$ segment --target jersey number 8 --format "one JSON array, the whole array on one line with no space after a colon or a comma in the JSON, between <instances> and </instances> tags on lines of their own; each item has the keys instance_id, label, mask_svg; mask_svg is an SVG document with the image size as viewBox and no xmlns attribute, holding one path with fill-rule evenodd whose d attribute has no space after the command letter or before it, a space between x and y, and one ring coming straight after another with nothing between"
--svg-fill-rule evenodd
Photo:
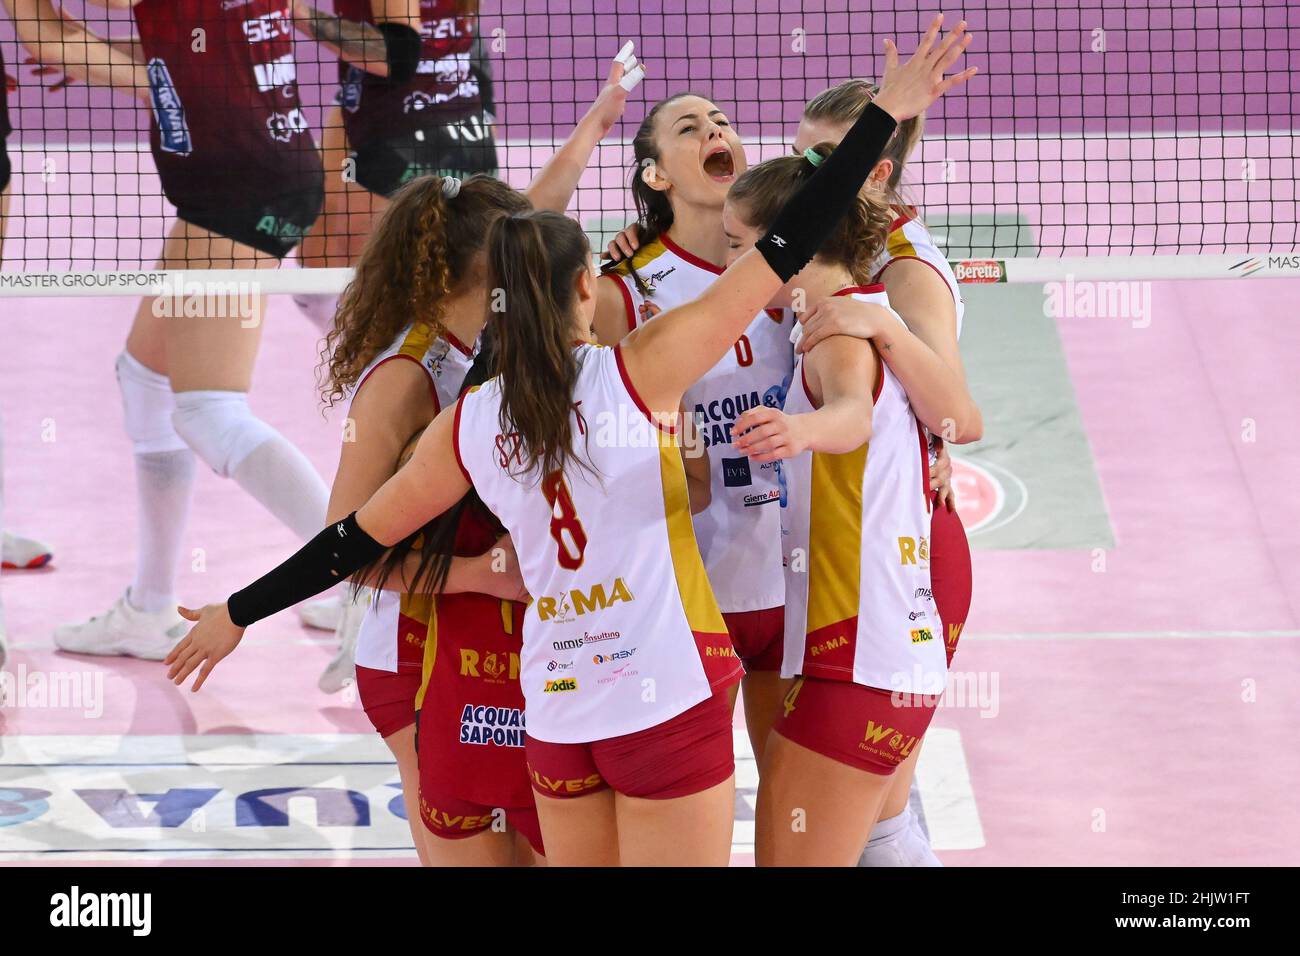
<instances>
[{"instance_id":1,"label":"jersey number 8","mask_svg":"<svg viewBox=\"0 0 1300 956\"><path fill-rule=\"evenodd\" d=\"M571 492L562 471L556 471L547 476L542 483L542 490L551 508L550 532L557 545L557 561L560 567L566 570L577 570L583 563L587 539L585 531L577 516Z\"/></svg>"}]
</instances>

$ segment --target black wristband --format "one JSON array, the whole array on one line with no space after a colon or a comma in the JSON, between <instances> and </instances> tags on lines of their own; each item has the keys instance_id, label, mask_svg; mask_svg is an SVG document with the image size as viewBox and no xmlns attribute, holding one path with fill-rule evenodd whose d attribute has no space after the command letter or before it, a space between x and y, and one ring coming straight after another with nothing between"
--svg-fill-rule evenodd
<instances>
[{"instance_id":1,"label":"black wristband","mask_svg":"<svg viewBox=\"0 0 1300 956\"><path fill-rule=\"evenodd\" d=\"M373 561L387 549L358 526L355 511L345 519L324 529L285 562L247 587L231 595L227 603L228 612L233 623L240 627L245 627L326 590Z\"/></svg>"},{"instance_id":2,"label":"black wristband","mask_svg":"<svg viewBox=\"0 0 1300 956\"><path fill-rule=\"evenodd\" d=\"M773 271L786 283L811 261L824 241L832 234L879 159L897 125L893 117L871 102L836 148L798 192L782 208L766 235L759 240L757 247Z\"/></svg>"},{"instance_id":3,"label":"black wristband","mask_svg":"<svg viewBox=\"0 0 1300 956\"><path fill-rule=\"evenodd\" d=\"M385 56L388 69L388 80L395 84L405 83L415 76L420 62L422 47L422 39L419 32L408 25L389 21L376 24L385 41Z\"/></svg>"}]
</instances>

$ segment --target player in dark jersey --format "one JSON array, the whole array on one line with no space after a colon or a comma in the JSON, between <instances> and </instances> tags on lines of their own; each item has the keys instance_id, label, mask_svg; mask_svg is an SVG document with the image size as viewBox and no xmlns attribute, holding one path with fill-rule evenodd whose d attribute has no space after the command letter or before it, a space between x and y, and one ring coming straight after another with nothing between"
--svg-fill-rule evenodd
<instances>
[{"instance_id":1,"label":"player in dark jersey","mask_svg":"<svg viewBox=\"0 0 1300 956\"><path fill-rule=\"evenodd\" d=\"M300 250L300 260L308 267L344 267L354 264L375 218L381 213L395 190L416 176L432 174L465 178L476 173L496 174L498 166L492 130L494 107L491 70L478 30L478 0L398 0L420 32L419 61L413 76L401 83L362 70L335 38L339 35L338 18L382 25L394 15L395 0L334 0L338 17L329 17L296 0L294 14L301 29L340 53L338 68L340 88L336 105L325 113L322 134L322 153L326 175L324 213ZM336 295L295 295L297 305L323 328L333 321Z\"/></svg>"},{"instance_id":2,"label":"player in dark jersey","mask_svg":"<svg viewBox=\"0 0 1300 956\"><path fill-rule=\"evenodd\" d=\"M298 98L289 0L96 0L100 5L132 10L140 41L126 55L45 0L12 0L20 38L40 62L64 69L71 76L134 91L151 105L150 145L164 193L178 215L165 241L158 269L189 272L186 282L142 302L117 367L127 431L135 451L139 521L136 578L106 614L55 630L55 644L68 651L162 658L182 631L174 609L174 585L198 455L219 475L232 478L293 531L308 534L324 516L328 490L318 473L294 445L251 412L246 399L260 338L264 301L253 284L234 289L195 282L209 268L271 268L294 247L320 211L323 171ZM386 48L383 37L368 55L382 61Z\"/></svg>"}]
</instances>

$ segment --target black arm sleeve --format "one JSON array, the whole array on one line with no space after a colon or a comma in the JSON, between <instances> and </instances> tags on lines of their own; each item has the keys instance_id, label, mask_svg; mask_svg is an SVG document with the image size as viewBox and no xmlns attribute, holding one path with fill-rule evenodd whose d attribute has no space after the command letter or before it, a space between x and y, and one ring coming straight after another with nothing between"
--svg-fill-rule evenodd
<instances>
[{"instance_id":1,"label":"black arm sleeve","mask_svg":"<svg viewBox=\"0 0 1300 956\"><path fill-rule=\"evenodd\" d=\"M420 33L408 25L394 22L385 21L377 24L377 29L383 34L386 50L386 60L388 67L388 80L395 84L405 83L415 76L420 61L422 44Z\"/></svg>"},{"instance_id":2,"label":"black arm sleeve","mask_svg":"<svg viewBox=\"0 0 1300 956\"><path fill-rule=\"evenodd\" d=\"M237 626L246 627L327 589L373 561L387 549L358 526L354 512L345 519L326 528L282 564L247 587L231 595L227 603L229 615Z\"/></svg>"},{"instance_id":3,"label":"black arm sleeve","mask_svg":"<svg viewBox=\"0 0 1300 956\"><path fill-rule=\"evenodd\" d=\"M811 261L824 241L831 235L878 160L898 124L891 116L871 102L835 150L782 209L766 235L759 240L757 247L771 268L785 283Z\"/></svg>"}]
</instances>

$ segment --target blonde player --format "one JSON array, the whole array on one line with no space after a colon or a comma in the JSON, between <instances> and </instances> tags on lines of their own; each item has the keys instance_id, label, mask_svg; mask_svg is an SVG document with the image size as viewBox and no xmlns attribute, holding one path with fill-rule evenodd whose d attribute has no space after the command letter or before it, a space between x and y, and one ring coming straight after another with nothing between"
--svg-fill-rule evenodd
<instances>
[{"instance_id":1,"label":"blonde player","mask_svg":"<svg viewBox=\"0 0 1300 956\"><path fill-rule=\"evenodd\" d=\"M943 685L942 633L932 597L925 537L929 527L928 459L925 438L901 385L866 341L837 335L800 358L783 410L756 409L741 417L736 447L756 463L782 460L788 498L782 522L787 535L785 654L782 675L795 679L768 742L758 804L756 854L759 865L850 865L856 860L889 789L890 777L923 735ZM841 224L839 242L833 241L774 298L773 305L796 307L802 297L810 310L831 297L849 297L888 310L883 286L854 284L883 246L890 221L886 205L859 199L860 219ZM772 209L792 197L832 150L829 144L755 167L733 189L723 220L737 257L764 233ZM806 825L790 826L797 813Z\"/></svg>"},{"instance_id":2,"label":"blonde player","mask_svg":"<svg viewBox=\"0 0 1300 956\"><path fill-rule=\"evenodd\" d=\"M946 458L945 443L962 444L981 438L982 417L969 392L958 344L963 325L964 305L954 273L915 209L906 205L899 191L906 162L922 136L923 115L905 122L868 178L867 195L890 204L895 218L872 279L885 284L891 304L912 334L902 331L893 316L848 298L830 299L806 315L800 351L807 351L830 335L853 335L872 340L907 392L915 413L928 430L931 462ZM934 497L928 542L934 598L944 623L945 651L950 664L967 617L972 597L971 555L965 532L950 491ZM896 775L879 822L861 858L863 866L940 865L908 801L920 749L918 745ZM879 90L866 80L850 80L824 91L807 104L793 145L798 152L823 139L836 143Z\"/></svg>"},{"instance_id":3,"label":"blonde player","mask_svg":"<svg viewBox=\"0 0 1300 956\"><path fill-rule=\"evenodd\" d=\"M612 351L589 345L595 302L586 241L577 225L552 212L498 220L490 240L489 285L504 290L506 317L499 323L501 375L430 425L413 459L355 515L326 530L285 564L226 603L187 614L200 623L170 657L170 674L178 683L203 664L196 689L236 645L246 625L360 567L463 494L472 484L511 532L533 602L525 626L522 672L529 724L529 758L539 800L537 804L552 863L725 863L729 854L733 793L728 707L719 692L740 675L690 532L685 477L676 447L659 439L658 424L675 419L685 389L723 355L770 297L807 262L850 203L896 124L975 72L941 78L965 47L964 23L937 45L938 17L905 67L887 42L886 89L749 256L742 257L699 300L665 313ZM824 217L803 217L799 204L825 210Z\"/></svg>"}]
</instances>

